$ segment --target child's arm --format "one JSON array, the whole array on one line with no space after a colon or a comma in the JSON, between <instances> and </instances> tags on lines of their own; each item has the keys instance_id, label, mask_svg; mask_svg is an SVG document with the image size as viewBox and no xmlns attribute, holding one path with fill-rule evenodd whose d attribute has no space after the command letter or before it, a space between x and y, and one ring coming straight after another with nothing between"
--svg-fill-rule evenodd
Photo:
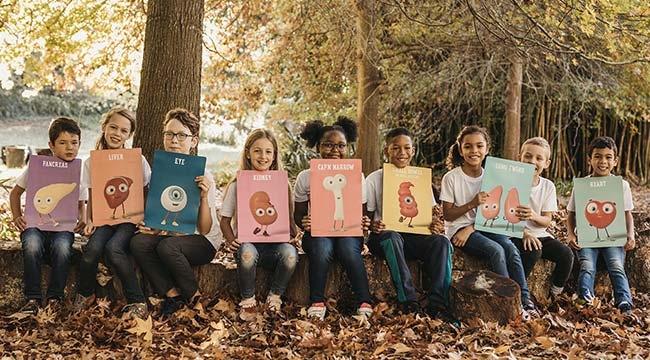
<instances>
[{"instance_id":1,"label":"child's arm","mask_svg":"<svg viewBox=\"0 0 650 360\"><path fill-rule=\"evenodd\" d=\"M10 193L10 206L12 214L14 224L20 231L24 231L26 227L26 223L22 213L21 204L20 198L23 193L25 189L17 185L15 185Z\"/></svg>"},{"instance_id":2,"label":"child's arm","mask_svg":"<svg viewBox=\"0 0 650 360\"><path fill-rule=\"evenodd\" d=\"M86 207L85 226L83 230L83 234L86 236L91 236L94 232L96 228L93 224L92 219L92 189L88 188L88 199Z\"/></svg>"},{"instance_id":3,"label":"child's arm","mask_svg":"<svg viewBox=\"0 0 650 360\"><path fill-rule=\"evenodd\" d=\"M437 215L440 211L438 205L434 205L432 208L432 220L429 226L429 230L430 230L432 234L439 234L444 232L444 226L440 219Z\"/></svg>"},{"instance_id":4,"label":"child's arm","mask_svg":"<svg viewBox=\"0 0 650 360\"><path fill-rule=\"evenodd\" d=\"M570 247L576 250L577 250L581 249L577 242L577 238L575 232L575 227L576 221L575 212L571 211L568 211L567 224L567 238L569 242Z\"/></svg>"},{"instance_id":5,"label":"child's arm","mask_svg":"<svg viewBox=\"0 0 650 360\"><path fill-rule=\"evenodd\" d=\"M226 241L226 248L230 251L234 252L240 247L240 243L238 242L236 237L232 228L231 222L232 218L222 215L220 221L220 228L222 232L223 236Z\"/></svg>"},{"instance_id":6,"label":"child's arm","mask_svg":"<svg viewBox=\"0 0 650 360\"><path fill-rule=\"evenodd\" d=\"M308 213L308 209L309 203L308 201L304 202L296 202L294 212L294 220L296 224L300 228L305 231L311 231L311 222L310 217Z\"/></svg>"},{"instance_id":7,"label":"child's arm","mask_svg":"<svg viewBox=\"0 0 650 360\"><path fill-rule=\"evenodd\" d=\"M212 225L212 216L211 211L216 211L216 209L211 209L209 205L208 196L210 192L209 190L214 187L214 184L209 176L198 176L195 180L197 184L201 191L199 209L198 213L197 228L198 232L203 235L208 234L211 229Z\"/></svg>"},{"instance_id":8,"label":"child's arm","mask_svg":"<svg viewBox=\"0 0 650 360\"><path fill-rule=\"evenodd\" d=\"M519 219L523 221L531 221L538 226L543 227L547 227L551 225L552 219L553 211L542 211L541 214L537 214L530 206L525 205L521 205L516 208L516 213Z\"/></svg>"},{"instance_id":9,"label":"child's arm","mask_svg":"<svg viewBox=\"0 0 650 360\"><path fill-rule=\"evenodd\" d=\"M79 200L78 203L78 216L77 223L73 231L76 233L82 233L85 228L86 212L86 201L84 200Z\"/></svg>"},{"instance_id":10,"label":"child's arm","mask_svg":"<svg viewBox=\"0 0 650 360\"><path fill-rule=\"evenodd\" d=\"M465 204L460 206L456 206L452 203L446 201L442 201L443 207L443 216L445 220L450 222L454 221L462 216L469 211L474 209L485 202L489 196L489 194L485 192L480 192L469 202Z\"/></svg>"},{"instance_id":11,"label":"child's arm","mask_svg":"<svg viewBox=\"0 0 650 360\"><path fill-rule=\"evenodd\" d=\"M627 241L624 247L625 251L629 251L635 248L635 241L634 220L631 211L625 211L626 226L627 234Z\"/></svg>"}]
</instances>

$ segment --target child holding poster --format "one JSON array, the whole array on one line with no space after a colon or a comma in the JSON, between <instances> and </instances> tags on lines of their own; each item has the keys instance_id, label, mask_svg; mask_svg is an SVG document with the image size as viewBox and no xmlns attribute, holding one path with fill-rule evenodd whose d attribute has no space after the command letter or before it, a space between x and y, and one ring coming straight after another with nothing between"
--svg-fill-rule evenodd
<instances>
[{"instance_id":1,"label":"child holding poster","mask_svg":"<svg viewBox=\"0 0 650 360\"><path fill-rule=\"evenodd\" d=\"M256 268L258 264L272 271L270 290L266 299L266 305L271 312L279 312L282 304L281 297L284 293L296 267L298 256L296 248L288 242L290 236L294 234L287 232L287 242L270 242L264 243L239 241L247 236L235 232L237 219L237 181L233 180L226 188L221 213L220 226L228 248L232 251L236 251L237 271L238 280L242 299L239 305L241 309L240 316L243 320L251 319L257 311L257 302L255 298ZM257 172L277 171L283 169L280 160L276 138L270 131L263 129L255 129L246 139L240 162L240 170L253 170ZM268 225L284 218L288 227L293 228L289 223L292 205L289 197L287 197L289 211L284 214L278 214L280 206L275 207L269 198L259 199L251 197L251 203L261 203L252 207L251 210L262 209L259 221L261 225L249 231L264 236L262 232L267 232ZM240 209L240 218L248 208ZM290 194L290 188L287 181L282 186L287 186ZM254 236L248 235L247 241Z\"/></svg>"},{"instance_id":2,"label":"child holding poster","mask_svg":"<svg viewBox=\"0 0 650 360\"><path fill-rule=\"evenodd\" d=\"M74 234L70 231L43 231L36 227L29 227L21 210L21 196L27 187L29 181L28 167L16 180L16 184L10 194L10 203L14 224L21 232L21 238L23 253L24 273L23 277L24 285L24 293L27 300L21 311L25 313L36 314L42 304L41 283L41 265L47 256L51 267L50 278L46 296L47 304L57 308L62 302L70 264ZM58 117L51 122L48 130L49 136L49 147L54 157L62 160L53 165L59 168L65 168L76 159L80 145L81 129L75 120L65 117ZM81 187L78 198L79 216L74 232L79 231L83 228L84 206L87 195L86 191ZM53 194L54 200L62 198Z\"/></svg>"},{"instance_id":3,"label":"child holding poster","mask_svg":"<svg viewBox=\"0 0 650 360\"><path fill-rule=\"evenodd\" d=\"M443 235L435 234L436 222L429 216L429 227L430 235L410 233L387 230L382 218L383 211L387 208L383 205L384 169L379 169L369 175L366 182L368 198L367 207L367 215L373 218L368 243L371 253L385 259L390 270L391 277L397 291L398 299L404 312L420 312L420 306L410 270L407 264L407 260L416 259L423 262L423 268L431 282L427 286L429 291L427 313L436 318L452 319L448 311L448 293L451 282L452 258L453 248L449 240ZM384 154L388 161L398 169L404 169L408 167L415 153L415 149L410 131L405 128L395 128L388 132L385 137ZM430 172L427 184L433 207L436 204L430 184Z\"/></svg>"},{"instance_id":4,"label":"child holding poster","mask_svg":"<svg viewBox=\"0 0 650 360\"><path fill-rule=\"evenodd\" d=\"M580 262L580 269L578 281L578 302L582 304L591 304L594 298L594 284L598 254L603 255L613 288L616 307L625 314L631 314L633 304L629 284L625 270L625 252L634 249L635 243L634 225L632 216L633 202L630 186L627 181L622 180L623 204L627 239L623 246L611 246L587 248L580 245L586 242L587 234L576 234L576 212L580 211L580 216L590 217L594 215L594 220L589 222L595 227L602 227L597 224L606 219L610 224L616 213L616 204L605 209L609 204L598 205L593 208L576 209L575 186L567 207L569 214L567 221L568 238L570 246L578 251L578 258ZM592 171L588 178L613 178L612 173L618 162L617 146L611 137L604 136L595 138L588 147L588 161ZM600 186L602 182L592 181L596 187ZM582 241L578 242L578 236L581 236ZM600 201L592 201L592 203L600 203Z\"/></svg>"},{"instance_id":5,"label":"child holding poster","mask_svg":"<svg viewBox=\"0 0 650 360\"><path fill-rule=\"evenodd\" d=\"M294 191L295 201L294 220L305 231L302 244L309 260L310 299L311 305L308 309L308 317L323 319L326 313L325 296L325 288L330 264L335 258L340 261L350 281L355 298L358 305L357 314L368 317L372 315L372 309L367 274L361 254L363 246L363 237L311 237L311 219L309 211L310 199L310 168L301 172L297 177ZM306 142L308 147L316 149L322 159L345 159L348 154L348 141L353 142L357 139L357 126L355 122L345 117L339 117L334 124L325 126L322 122L317 120L308 122L300 135ZM362 218L362 231L367 231L370 221L365 214ZM362 177L362 202L365 208L366 199L365 181Z\"/></svg>"},{"instance_id":6,"label":"child holding poster","mask_svg":"<svg viewBox=\"0 0 650 360\"><path fill-rule=\"evenodd\" d=\"M524 320L528 320L531 315L536 315L536 308L530 297L521 259L518 249L508 237L504 235L489 233L475 230L473 226L475 220L477 206L488 202L489 194L480 191L483 174L482 164L490 148L490 138L486 129L475 125L470 125L463 128L449 151L446 163L449 170L442 178L440 198L442 202L446 236L451 239L452 243L470 255L487 260L492 271L502 276L509 277L519 284L521 291L522 308L521 312Z\"/></svg>"},{"instance_id":7,"label":"child holding poster","mask_svg":"<svg viewBox=\"0 0 650 360\"><path fill-rule=\"evenodd\" d=\"M552 274L550 293L552 299L561 294L568 279L573 265L574 254L568 246L553 237L546 229L551 224L553 213L558 210L557 205L556 189L553 182L541 176L542 172L549 167L550 163L551 148L547 140L541 137L535 137L527 140L522 145L520 153L520 161L534 165L535 169L533 180L533 185L530 196L530 206L521 205L516 210L516 216L523 221L526 221L526 227L522 238L511 237L511 239L519 249L526 277L528 277L536 262L542 257L555 263L555 267Z\"/></svg>"},{"instance_id":8,"label":"child holding poster","mask_svg":"<svg viewBox=\"0 0 650 360\"><path fill-rule=\"evenodd\" d=\"M146 298L139 283L134 270L134 265L128 254L129 244L136 230L136 224L132 222L126 222L110 225L102 225L97 228L93 222L93 195L95 195L91 186L91 156L84 163L82 173L82 186L89 188L88 213L84 234L90 237L81 257L77 290L77 294L74 304L76 310L87 308L95 299L96 276L100 257L104 255L107 264L113 273L120 279L127 302L122 312L145 319L147 315ZM100 125L102 132L96 143L95 150L108 150L123 149L127 140L131 138L135 130L135 115L127 109L122 107L115 107L104 114ZM128 194L129 191L140 195L138 202L143 202L142 190L137 192L130 188L133 183L133 175L121 173L114 178L109 186L97 189L101 193L109 200L113 198L124 203L126 199L121 194ZM142 178L141 185L146 186L149 182L151 174L150 166L144 156L140 155ZM115 156L115 163L108 166L113 175L124 167L121 156Z\"/></svg>"},{"instance_id":9,"label":"child holding poster","mask_svg":"<svg viewBox=\"0 0 650 360\"><path fill-rule=\"evenodd\" d=\"M164 317L171 315L186 304L198 301L199 293L197 279L191 267L210 263L221 243L221 236L216 215L216 190L212 175L207 170L204 176L196 176L195 181L200 191L200 199L196 234L182 235L166 231L154 230L142 224L138 225L139 233L131 239L130 248L138 264L153 286L154 290L164 299L160 313ZM163 142L165 151L182 154L195 154L199 139L199 119L186 109L172 109L166 115L164 121Z\"/></svg>"}]
</instances>

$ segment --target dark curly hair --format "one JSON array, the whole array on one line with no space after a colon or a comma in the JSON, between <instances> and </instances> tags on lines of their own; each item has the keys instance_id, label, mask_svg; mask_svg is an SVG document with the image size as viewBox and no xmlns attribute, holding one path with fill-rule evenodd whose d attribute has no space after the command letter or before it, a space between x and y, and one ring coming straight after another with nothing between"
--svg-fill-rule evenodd
<instances>
[{"instance_id":1,"label":"dark curly hair","mask_svg":"<svg viewBox=\"0 0 650 360\"><path fill-rule=\"evenodd\" d=\"M471 125L463 127L458 135L456 140L452 146L449 149L447 157L445 161L446 167L450 170L463 164L463 160L460 151L463 140L465 136L473 134L481 134L485 139L488 149L491 145L491 139L488 132L486 128L476 125Z\"/></svg>"},{"instance_id":2,"label":"dark curly hair","mask_svg":"<svg viewBox=\"0 0 650 360\"><path fill-rule=\"evenodd\" d=\"M617 146L615 142L612 137L606 136L601 136L593 139L588 147L588 156L591 157L594 149L608 148L614 151L614 157L618 156L617 152L618 152Z\"/></svg>"},{"instance_id":3,"label":"dark curly hair","mask_svg":"<svg viewBox=\"0 0 650 360\"><path fill-rule=\"evenodd\" d=\"M308 147L311 148L317 147L325 134L331 131L338 131L342 133L348 142L355 142L358 137L358 130L357 123L353 120L344 116L339 116L333 125L325 125L321 120L314 120L307 123L300 134L300 137L305 140Z\"/></svg>"}]
</instances>

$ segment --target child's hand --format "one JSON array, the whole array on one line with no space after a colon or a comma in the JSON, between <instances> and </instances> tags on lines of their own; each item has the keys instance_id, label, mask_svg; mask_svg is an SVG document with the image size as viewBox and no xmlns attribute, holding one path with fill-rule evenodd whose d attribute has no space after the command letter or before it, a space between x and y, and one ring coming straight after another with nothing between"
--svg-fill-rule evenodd
<instances>
[{"instance_id":1,"label":"child's hand","mask_svg":"<svg viewBox=\"0 0 650 360\"><path fill-rule=\"evenodd\" d=\"M628 238L627 241L624 246L624 250L627 251L633 250L635 247L635 239L631 238Z\"/></svg>"},{"instance_id":2,"label":"child's hand","mask_svg":"<svg viewBox=\"0 0 650 360\"><path fill-rule=\"evenodd\" d=\"M365 233L366 232L369 230L371 223L371 221L369 217L365 215L363 216L362 217L362 222L361 220L362 229Z\"/></svg>"},{"instance_id":3,"label":"child's hand","mask_svg":"<svg viewBox=\"0 0 650 360\"><path fill-rule=\"evenodd\" d=\"M433 234L440 234L444 232L444 226L442 222L436 217L434 217L428 227L429 231Z\"/></svg>"},{"instance_id":4,"label":"child's hand","mask_svg":"<svg viewBox=\"0 0 650 360\"><path fill-rule=\"evenodd\" d=\"M206 176L196 176L195 181L200 189L201 191L201 198L207 198L209 191L209 190L214 184L211 178Z\"/></svg>"},{"instance_id":5,"label":"child's hand","mask_svg":"<svg viewBox=\"0 0 650 360\"><path fill-rule=\"evenodd\" d=\"M472 201L473 206L471 207L475 208L485 203L489 197L490 196L489 193L482 191L476 195Z\"/></svg>"},{"instance_id":6,"label":"child's hand","mask_svg":"<svg viewBox=\"0 0 650 360\"><path fill-rule=\"evenodd\" d=\"M241 242L240 244L237 239L235 239L231 241L226 241L226 242L225 246L227 251L231 252L236 253L240 246L241 246Z\"/></svg>"},{"instance_id":7,"label":"child's hand","mask_svg":"<svg viewBox=\"0 0 650 360\"><path fill-rule=\"evenodd\" d=\"M453 236L451 240L454 245L460 247L464 246L467 241L471 235L475 230L473 225L470 225L460 230Z\"/></svg>"},{"instance_id":8,"label":"child's hand","mask_svg":"<svg viewBox=\"0 0 650 360\"><path fill-rule=\"evenodd\" d=\"M524 250L530 251L537 250L541 250L542 248L542 244L540 240L536 237L530 234L525 232L522 239L523 245Z\"/></svg>"},{"instance_id":9,"label":"child's hand","mask_svg":"<svg viewBox=\"0 0 650 360\"><path fill-rule=\"evenodd\" d=\"M77 233L82 234L84 230L86 225L84 221L78 220L76 225L74 229L73 230L74 233Z\"/></svg>"},{"instance_id":10,"label":"child's hand","mask_svg":"<svg viewBox=\"0 0 650 360\"><path fill-rule=\"evenodd\" d=\"M136 233L139 233L152 235L156 235L160 234L160 231L159 230L155 230L146 226L144 223L145 222L141 222L137 224L137 229Z\"/></svg>"},{"instance_id":11,"label":"child's hand","mask_svg":"<svg viewBox=\"0 0 650 360\"><path fill-rule=\"evenodd\" d=\"M528 206L524 205L519 205L516 209L515 213L517 217L521 220L526 221L531 219L536 215L534 211Z\"/></svg>"},{"instance_id":12,"label":"child's hand","mask_svg":"<svg viewBox=\"0 0 650 360\"><path fill-rule=\"evenodd\" d=\"M13 222L17 229L21 231L21 232L24 231L27 225L23 215L22 217L22 215L15 218L14 218Z\"/></svg>"},{"instance_id":13,"label":"child's hand","mask_svg":"<svg viewBox=\"0 0 650 360\"><path fill-rule=\"evenodd\" d=\"M575 235L576 234L569 234L568 233L567 238L569 242L569 246L573 249L575 250L579 250L582 248L578 245L577 238Z\"/></svg>"},{"instance_id":14,"label":"child's hand","mask_svg":"<svg viewBox=\"0 0 650 360\"><path fill-rule=\"evenodd\" d=\"M384 223L380 220L374 220L371 222L370 229L373 233L380 234L385 228L386 227Z\"/></svg>"},{"instance_id":15,"label":"child's hand","mask_svg":"<svg viewBox=\"0 0 650 360\"><path fill-rule=\"evenodd\" d=\"M92 235L95 231L96 229L94 225L93 225L91 221L90 223L86 224L83 230L83 235L87 236L87 237Z\"/></svg>"},{"instance_id":16,"label":"child's hand","mask_svg":"<svg viewBox=\"0 0 650 360\"><path fill-rule=\"evenodd\" d=\"M308 214L304 216L301 222L302 223L302 227L304 231L309 232L311 231L311 224L310 215Z\"/></svg>"}]
</instances>

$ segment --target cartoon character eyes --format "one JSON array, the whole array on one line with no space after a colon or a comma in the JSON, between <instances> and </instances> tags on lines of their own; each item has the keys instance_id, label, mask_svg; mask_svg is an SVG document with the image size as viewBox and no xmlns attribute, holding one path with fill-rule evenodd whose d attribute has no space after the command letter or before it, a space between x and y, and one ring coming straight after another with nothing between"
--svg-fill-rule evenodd
<instances>
[{"instance_id":1,"label":"cartoon character eyes","mask_svg":"<svg viewBox=\"0 0 650 360\"><path fill-rule=\"evenodd\" d=\"M41 204L43 200L41 198L37 198L36 200L37 204Z\"/></svg>"},{"instance_id":2,"label":"cartoon character eyes","mask_svg":"<svg viewBox=\"0 0 650 360\"><path fill-rule=\"evenodd\" d=\"M590 202L589 204L588 202L586 209L589 214L595 214L598 210L598 206L596 203L592 202Z\"/></svg>"},{"instance_id":3,"label":"cartoon character eyes","mask_svg":"<svg viewBox=\"0 0 650 360\"><path fill-rule=\"evenodd\" d=\"M124 192L128 191L129 188L127 184L123 183L121 183L118 188L120 192L121 192L125 193Z\"/></svg>"},{"instance_id":4,"label":"cartoon character eyes","mask_svg":"<svg viewBox=\"0 0 650 360\"><path fill-rule=\"evenodd\" d=\"M113 185L109 185L111 186L106 187L105 191L107 195L113 195L116 191L116 187Z\"/></svg>"},{"instance_id":5,"label":"cartoon character eyes","mask_svg":"<svg viewBox=\"0 0 650 360\"><path fill-rule=\"evenodd\" d=\"M482 205L485 210L489 210L490 206L489 204L486 204Z\"/></svg>"},{"instance_id":6,"label":"cartoon character eyes","mask_svg":"<svg viewBox=\"0 0 650 360\"><path fill-rule=\"evenodd\" d=\"M404 199L404 202L408 205L412 204L414 201L412 197L408 196L407 195Z\"/></svg>"},{"instance_id":7,"label":"cartoon character eyes","mask_svg":"<svg viewBox=\"0 0 650 360\"><path fill-rule=\"evenodd\" d=\"M275 215L276 211L273 207L270 207L266 209L266 213L268 216L272 216Z\"/></svg>"},{"instance_id":8,"label":"cartoon character eyes","mask_svg":"<svg viewBox=\"0 0 650 360\"><path fill-rule=\"evenodd\" d=\"M516 210L515 208L509 208L508 210L510 214L514 214Z\"/></svg>"},{"instance_id":9,"label":"cartoon character eyes","mask_svg":"<svg viewBox=\"0 0 650 360\"><path fill-rule=\"evenodd\" d=\"M170 198L175 201L179 201L183 199L183 195L180 190L175 189L170 192Z\"/></svg>"},{"instance_id":10,"label":"cartoon character eyes","mask_svg":"<svg viewBox=\"0 0 650 360\"><path fill-rule=\"evenodd\" d=\"M491 206L493 210L497 210L498 206L496 203L494 204L491 205Z\"/></svg>"},{"instance_id":11,"label":"cartoon character eyes","mask_svg":"<svg viewBox=\"0 0 650 360\"><path fill-rule=\"evenodd\" d=\"M52 197L47 197L45 200L45 201L47 204L51 204L53 200Z\"/></svg>"},{"instance_id":12,"label":"cartoon character eyes","mask_svg":"<svg viewBox=\"0 0 650 360\"><path fill-rule=\"evenodd\" d=\"M255 211L256 216L260 217L265 215L265 210L261 208L257 208Z\"/></svg>"},{"instance_id":13,"label":"cartoon character eyes","mask_svg":"<svg viewBox=\"0 0 650 360\"><path fill-rule=\"evenodd\" d=\"M615 209L613 205L611 204L604 204L603 207L603 211L605 214L609 214L613 213L614 209Z\"/></svg>"}]
</instances>

